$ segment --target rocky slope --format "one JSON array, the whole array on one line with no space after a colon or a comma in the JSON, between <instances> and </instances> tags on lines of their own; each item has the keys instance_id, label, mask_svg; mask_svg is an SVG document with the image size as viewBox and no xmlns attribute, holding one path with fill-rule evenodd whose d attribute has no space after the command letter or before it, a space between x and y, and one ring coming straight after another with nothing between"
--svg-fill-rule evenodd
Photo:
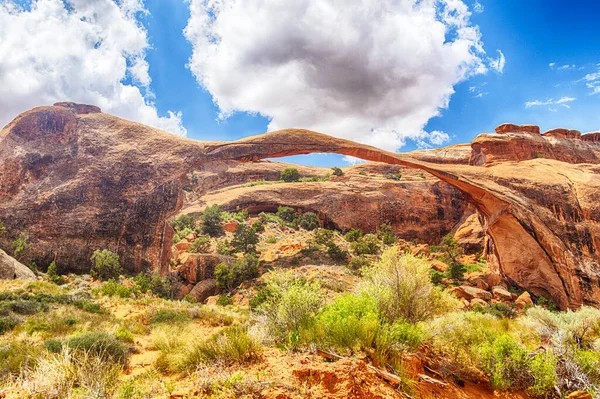
<instances>
[{"instance_id":1,"label":"rocky slope","mask_svg":"<svg viewBox=\"0 0 600 399\"><path fill-rule=\"evenodd\" d=\"M107 247L118 252L131 271L152 267L168 273L172 232L166 220L183 206L183 187L189 184L187 176L190 169L209 162L228 160L251 161L267 158L315 152L334 152L370 160L420 169L433 175L462 192L465 199L477 208L486 235L488 255L500 272L534 293L550 296L563 308L584 304L600 305L600 205L597 200L600 187L600 167L598 163L598 133L582 135L561 131L540 135L535 127L508 125L499 128L498 134L480 136L474 140L468 166L464 161L464 148L457 152L463 155L443 156L443 152L407 154L398 154L304 130L284 130L228 143L210 143L178 138L148 127L101 113L97 108L65 103L50 107L40 107L20 115L0 132L0 216L9 231L0 241L2 249L23 230L28 233L34 245L26 260L46 265L57 255L60 269L86 271L89 267L89 257L93 249ZM454 158L461 162L445 163Z\"/></svg>"}]
</instances>

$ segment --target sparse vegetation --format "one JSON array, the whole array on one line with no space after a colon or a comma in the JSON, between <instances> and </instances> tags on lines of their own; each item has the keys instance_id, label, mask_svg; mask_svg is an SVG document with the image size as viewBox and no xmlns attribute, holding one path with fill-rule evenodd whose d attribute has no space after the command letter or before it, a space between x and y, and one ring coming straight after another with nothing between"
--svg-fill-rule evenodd
<instances>
[{"instance_id":1,"label":"sparse vegetation","mask_svg":"<svg viewBox=\"0 0 600 399\"><path fill-rule=\"evenodd\" d=\"M223 233L222 221L223 219L222 211L218 205L214 204L214 205L206 207L201 217L202 226L201 231L205 234L207 234L212 237L216 237L222 235Z\"/></svg>"},{"instance_id":2,"label":"sparse vegetation","mask_svg":"<svg viewBox=\"0 0 600 399\"><path fill-rule=\"evenodd\" d=\"M244 281L258 277L258 268L259 262L257 257L251 254L246 254L243 259L237 260L230 265L223 263L221 263L215 267L215 277L217 281L217 286L222 289L225 289L229 291L236 287Z\"/></svg>"},{"instance_id":3,"label":"sparse vegetation","mask_svg":"<svg viewBox=\"0 0 600 399\"><path fill-rule=\"evenodd\" d=\"M210 240L210 236L206 234L207 235L201 235L197 238L196 238L192 244L192 245L188 250L188 252L193 253L205 253L209 251L211 247Z\"/></svg>"},{"instance_id":4,"label":"sparse vegetation","mask_svg":"<svg viewBox=\"0 0 600 399\"><path fill-rule=\"evenodd\" d=\"M182 215L175 219L171 221L170 224L176 232L182 231L186 229L193 231L196 229L196 225L195 218L191 215Z\"/></svg>"},{"instance_id":5,"label":"sparse vegetation","mask_svg":"<svg viewBox=\"0 0 600 399\"><path fill-rule=\"evenodd\" d=\"M300 180L300 175L297 169L293 168L286 168L280 172L280 179L284 181L285 182L296 182Z\"/></svg>"},{"instance_id":6,"label":"sparse vegetation","mask_svg":"<svg viewBox=\"0 0 600 399\"><path fill-rule=\"evenodd\" d=\"M331 173L335 176L343 176L344 174L342 169L338 167L333 167L332 170L334 171Z\"/></svg>"},{"instance_id":7,"label":"sparse vegetation","mask_svg":"<svg viewBox=\"0 0 600 399\"><path fill-rule=\"evenodd\" d=\"M252 254L256 253L256 246L259 242L259 238L256 230L252 227L246 224L239 224L236 229L232 240L231 245L235 248L236 252L240 252L246 254Z\"/></svg>"},{"instance_id":8,"label":"sparse vegetation","mask_svg":"<svg viewBox=\"0 0 600 399\"><path fill-rule=\"evenodd\" d=\"M319 227L319 220L316 214L311 212L305 212L300 216L298 224L303 228L307 230L311 231Z\"/></svg>"},{"instance_id":9,"label":"sparse vegetation","mask_svg":"<svg viewBox=\"0 0 600 399\"><path fill-rule=\"evenodd\" d=\"M22 232L11 244L11 245L15 259L20 260L27 252L31 246L27 233Z\"/></svg>"}]
</instances>

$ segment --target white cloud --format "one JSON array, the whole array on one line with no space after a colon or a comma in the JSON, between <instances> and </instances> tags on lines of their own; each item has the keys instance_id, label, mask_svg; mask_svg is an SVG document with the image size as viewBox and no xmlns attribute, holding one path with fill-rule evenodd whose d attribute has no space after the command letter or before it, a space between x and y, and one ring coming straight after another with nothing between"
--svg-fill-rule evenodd
<instances>
[{"instance_id":1,"label":"white cloud","mask_svg":"<svg viewBox=\"0 0 600 399\"><path fill-rule=\"evenodd\" d=\"M184 33L194 47L189 67L201 85L209 90L224 119L236 112L258 113L270 119L269 130L293 127L307 128L393 150L403 146L407 139L439 142L437 134L424 132L427 121L448 106L454 85L474 75L486 73L490 64L501 70L504 64L504 57L491 61L486 58L479 28L471 23L468 7L461 0L427 0L360 2L351 4L341 0L264 0L259 2L227 0L189 0L191 15Z\"/></svg>"},{"instance_id":2,"label":"white cloud","mask_svg":"<svg viewBox=\"0 0 600 399\"><path fill-rule=\"evenodd\" d=\"M477 1L474 2L473 8L474 12L479 13L483 13L485 9L483 5Z\"/></svg>"},{"instance_id":3,"label":"white cloud","mask_svg":"<svg viewBox=\"0 0 600 399\"><path fill-rule=\"evenodd\" d=\"M151 83L145 53L149 46L146 31L135 16L146 13L141 0L123 0L118 3L108 0L33 0L29 11L8 0L0 2L0 125L4 126L19 113L38 105L49 105L58 101L72 101L100 106L104 111L184 136L187 132L181 123L181 113L169 111L167 117L160 117L152 101ZM135 84L123 83L129 79Z\"/></svg>"},{"instance_id":4,"label":"white cloud","mask_svg":"<svg viewBox=\"0 0 600 399\"><path fill-rule=\"evenodd\" d=\"M599 69L597 72L586 74L584 78L583 79L586 83L586 87L592 89L591 95L600 93L600 64L598 65Z\"/></svg>"},{"instance_id":5,"label":"white cloud","mask_svg":"<svg viewBox=\"0 0 600 399\"><path fill-rule=\"evenodd\" d=\"M558 110L552 105L559 105L565 108L570 108L570 104L567 104L576 100L576 98L564 96L557 100L550 99L543 101L537 100L525 102L525 107L528 108L536 106L550 106L548 109L551 111L555 112Z\"/></svg>"},{"instance_id":6,"label":"white cloud","mask_svg":"<svg viewBox=\"0 0 600 399\"><path fill-rule=\"evenodd\" d=\"M555 62L551 62L550 64L549 62L549 67L551 68L555 68L553 67L557 64Z\"/></svg>"},{"instance_id":7,"label":"white cloud","mask_svg":"<svg viewBox=\"0 0 600 399\"><path fill-rule=\"evenodd\" d=\"M499 73L502 73L506 62L505 57L501 50L497 50L498 54L498 58L490 61L490 67Z\"/></svg>"}]
</instances>

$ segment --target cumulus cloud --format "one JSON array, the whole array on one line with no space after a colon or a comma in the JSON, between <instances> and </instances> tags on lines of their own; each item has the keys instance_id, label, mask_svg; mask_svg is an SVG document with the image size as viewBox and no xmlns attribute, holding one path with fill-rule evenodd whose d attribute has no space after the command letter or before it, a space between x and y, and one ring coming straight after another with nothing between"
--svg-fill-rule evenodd
<instances>
[{"instance_id":1,"label":"cumulus cloud","mask_svg":"<svg viewBox=\"0 0 600 399\"><path fill-rule=\"evenodd\" d=\"M477 1L476 0L473 6L473 10L477 13L483 13L485 9L483 5Z\"/></svg>"},{"instance_id":2,"label":"cumulus cloud","mask_svg":"<svg viewBox=\"0 0 600 399\"><path fill-rule=\"evenodd\" d=\"M525 102L525 107L528 108L538 106L549 106L549 110L555 112L558 110L553 106L557 105L561 106L565 108L570 108L569 103L576 100L576 98L564 96L557 100L550 99L543 101L537 100Z\"/></svg>"},{"instance_id":3,"label":"cumulus cloud","mask_svg":"<svg viewBox=\"0 0 600 399\"><path fill-rule=\"evenodd\" d=\"M169 111L167 116L159 116L156 108L152 102L151 82L145 52L149 46L146 31L136 17L146 13L141 0L122 0L117 3L111 0L34 0L27 9L10 0L0 1L0 125L4 126L19 113L36 106L51 104L58 101L71 101L98 105L106 112L156 127L180 135L185 135L186 131L181 122L181 113Z\"/></svg>"},{"instance_id":4,"label":"cumulus cloud","mask_svg":"<svg viewBox=\"0 0 600 399\"><path fill-rule=\"evenodd\" d=\"M454 85L474 75L486 73L490 67L500 71L504 65L503 56L491 61L485 54L479 28L470 22L470 11L462 0L388 0L352 3L339 0L264 0L259 2L228 0L189 0L191 15L184 33L194 48L189 67L199 82L212 96L224 119L236 112L257 113L270 119L269 130L293 127L307 128L392 150L402 147L407 139L442 144L447 135L423 131L427 122L448 106Z\"/></svg>"}]
</instances>

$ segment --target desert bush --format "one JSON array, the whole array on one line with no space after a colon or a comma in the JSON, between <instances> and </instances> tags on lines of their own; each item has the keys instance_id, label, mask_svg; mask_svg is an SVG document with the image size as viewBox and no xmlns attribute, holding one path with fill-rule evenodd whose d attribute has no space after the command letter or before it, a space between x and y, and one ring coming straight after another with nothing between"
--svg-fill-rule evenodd
<instances>
[{"instance_id":1,"label":"desert bush","mask_svg":"<svg viewBox=\"0 0 600 399\"><path fill-rule=\"evenodd\" d=\"M246 329L234 327L228 327L215 334L207 340L197 345L184 359L182 364L183 370L194 371L199 365L212 364L216 363L226 365L237 363L245 363L259 359L263 348L249 335Z\"/></svg>"},{"instance_id":2,"label":"desert bush","mask_svg":"<svg viewBox=\"0 0 600 399\"><path fill-rule=\"evenodd\" d=\"M257 292L249 301L249 307L254 310L264 303L269 297L273 295L271 291L268 286L265 286L260 288Z\"/></svg>"},{"instance_id":3,"label":"desert bush","mask_svg":"<svg viewBox=\"0 0 600 399\"><path fill-rule=\"evenodd\" d=\"M333 167L332 170L334 171L331 173L335 176L343 176L344 174L341 168L337 167Z\"/></svg>"},{"instance_id":4,"label":"desert bush","mask_svg":"<svg viewBox=\"0 0 600 399\"><path fill-rule=\"evenodd\" d=\"M280 179L284 181L285 182L296 182L300 180L300 176L298 170L295 168L286 168L280 172Z\"/></svg>"},{"instance_id":5,"label":"desert bush","mask_svg":"<svg viewBox=\"0 0 600 399\"><path fill-rule=\"evenodd\" d=\"M369 267L371 263L368 259L363 256L354 256L350 261L347 266L350 271L354 274L359 275L363 274L362 273L363 268Z\"/></svg>"},{"instance_id":6,"label":"desert bush","mask_svg":"<svg viewBox=\"0 0 600 399\"><path fill-rule=\"evenodd\" d=\"M337 244L332 241L331 241L326 244L327 248L327 253L329 257L333 260L337 262L344 262L348 260L349 255L348 251L342 250Z\"/></svg>"},{"instance_id":7,"label":"desert bush","mask_svg":"<svg viewBox=\"0 0 600 399\"><path fill-rule=\"evenodd\" d=\"M71 315L61 316L54 314L45 314L32 317L27 319L24 324L24 331L28 334L40 333L44 337L63 335L73 332L78 324L78 319Z\"/></svg>"},{"instance_id":8,"label":"desert bush","mask_svg":"<svg viewBox=\"0 0 600 399\"><path fill-rule=\"evenodd\" d=\"M315 316L322 306L322 295L319 282L308 283L302 279L296 279L289 273L278 272L271 275L267 281L268 297L255 311L264 317L265 327L270 337L276 342L289 344L293 347L298 344L300 330L311 326Z\"/></svg>"},{"instance_id":9,"label":"desert bush","mask_svg":"<svg viewBox=\"0 0 600 399\"><path fill-rule=\"evenodd\" d=\"M448 267L448 276L453 279L459 280L463 279L464 275L465 274L467 270L466 266L460 263L451 263Z\"/></svg>"},{"instance_id":10,"label":"desert bush","mask_svg":"<svg viewBox=\"0 0 600 399\"><path fill-rule=\"evenodd\" d=\"M315 244L320 245L325 245L334 238L335 232L331 230L323 228L318 228L313 231L313 240Z\"/></svg>"},{"instance_id":11,"label":"desert bush","mask_svg":"<svg viewBox=\"0 0 600 399\"><path fill-rule=\"evenodd\" d=\"M201 235L197 238L194 241L188 251L188 252L193 253L205 253L209 252L211 247L210 240L210 236L205 234L206 235Z\"/></svg>"},{"instance_id":12,"label":"desert bush","mask_svg":"<svg viewBox=\"0 0 600 399\"><path fill-rule=\"evenodd\" d=\"M42 348L29 341L11 341L5 342L0 346L0 386L3 386L3 382L12 376L17 376L27 369L32 368L36 365L42 351Z\"/></svg>"},{"instance_id":13,"label":"desert bush","mask_svg":"<svg viewBox=\"0 0 600 399\"><path fill-rule=\"evenodd\" d=\"M31 315L42 312L46 312L49 308L47 303L34 300L35 299L28 299L19 298L11 301L5 301L0 304L0 314L5 316L12 312L17 314L26 315Z\"/></svg>"},{"instance_id":14,"label":"desert bush","mask_svg":"<svg viewBox=\"0 0 600 399\"><path fill-rule=\"evenodd\" d=\"M102 332L92 332L72 337L65 342L67 346L75 350L83 352L87 355L93 355L101 358L107 361L119 363L125 365L127 364L129 356L128 348L121 342L117 338L114 334L100 331Z\"/></svg>"},{"instance_id":15,"label":"desert bush","mask_svg":"<svg viewBox=\"0 0 600 399\"><path fill-rule=\"evenodd\" d=\"M277 242L277 238L273 235L269 235L266 239L265 242L271 244L273 244Z\"/></svg>"},{"instance_id":16,"label":"desert bush","mask_svg":"<svg viewBox=\"0 0 600 399\"><path fill-rule=\"evenodd\" d=\"M455 306L456 301L447 293L434 286L429 277L429 265L421 259L408 254L401 254L398 248L392 247L383 252L381 260L366 274L367 280L362 288L377 300L382 315L392 322L399 319L403 319L413 323L447 312Z\"/></svg>"},{"instance_id":17,"label":"desert bush","mask_svg":"<svg viewBox=\"0 0 600 399\"><path fill-rule=\"evenodd\" d=\"M284 206L279 206L277 212L277 217L286 222L292 222L296 219L297 215L296 211L293 208Z\"/></svg>"},{"instance_id":18,"label":"desert bush","mask_svg":"<svg viewBox=\"0 0 600 399\"><path fill-rule=\"evenodd\" d=\"M122 269L119 260L119 256L109 250L106 249L102 250L96 250L90 259L93 264L90 274L93 278L97 278L101 280L117 279L122 272Z\"/></svg>"},{"instance_id":19,"label":"desert bush","mask_svg":"<svg viewBox=\"0 0 600 399\"><path fill-rule=\"evenodd\" d=\"M400 181L402 177L402 174L400 173L392 174L394 173L388 173L383 176L383 177L389 179L393 180Z\"/></svg>"},{"instance_id":20,"label":"desert bush","mask_svg":"<svg viewBox=\"0 0 600 399\"><path fill-rule=\"evenodd\" d=\"M529 390L534 396L541 397L548 397L549 394L553 393L558 381L558 377L556 371L557 363L557 359L551 351L547 353L542 353L536 354L530 362L528 371L531 375L533 382L529 389Z\"/></svg>"},{"instance_id":21,"label":"desert bush","mask_svg":"<svg viewBox=\"0 0 600 399\"><path fill-rule=\"evenodd\" d=\"M494 388L505 390L509 389L514 390L524 389L532 384L532 379L529 373L529 355L527 350L513 338L506 334L498 336L492 343L484 343L481 348L481 360L484 370L491 374L490 382Z\"/></svg>"},{"instance_id":22,"label":"desert bush","mask_svg":"<svg viewBox=\"0 0 600 399\"><path fill-rule=\"evenodd\" d=\"M114 333L115 337L120 340L124 342L133 343L134 341L134 337L132 332L124 326L120 325Z\"/></svg>"},{"instance_id":23,"label":"desert bush","mask_svg":"<svg viewBox=\"0 0 600 399\"><path fill-rule=\"evenodd\" d=\"M56 284L64 284L65 281L63 277L58 274L57 270L57 266L55 261L52 261L49 265L47 269L47 275L50 281L51 281Z\"/></svg>"},{"instance_id":24,"label":"desert bush","mask_svg":"<svg viewBox=\"0 0 600 399\"><path fill-rule=\"evenodd\" d=\"M235 248L237 252L241 252L245 254L251 254L256 253L256 246L259 242L259 238L256 231L252 227L245 224L239 224L236 229L231 244Z\"/></svg>"},{"instance_id":25,"label":"desert bush","mask_svg":"<svg viewBox=\"0 0 600 399\"><path fill-rule=\"evenodd\" d=\"M379 242L378 237L372 234L368 234L355 241L351 243L351 248L355 255L376 254L379 250Z\"/></svg>"},{"instance_id":26,"label":"desert bush","mask_svg":"<svg viewBox=\"0 0 600 399\"><path fill-rule=\"evenodd\" d=\"M310 231L315 229L319 227L319 220L316 214L312 212L305 212L299 217L299 221L298 222L299 226L305 229Z\"/></svg>"},{"instance_id":27,"label":"desert bush","mask_svg":"<svg viewBox=\"0 0 600 399\"><path fill-rule=\"evenodd\" d=\"M330 304L324 307L317 317L316 322L317 333L319 337L318 344L328 348L332 348L339 352L352 351L371 348L379 323L379 313L376 301L365 293L357 295L348 293L338 297Z\"/></svg>"},{"instance_id":28,"label":"desert bush","mask_svg":"<svg viewBox=\"0 0 600 399\"><path fill-rule=\"evenodd\" d=\"M136 286L127 287L112 278L107 281L103 283L99 290L100 293L107 296L114 296L122 298L130 298L135 296L139 291L138 287Z\"/></svg>"},{"instance_id":29,"label":"desert bush","mask_svg":"<svg viewBox=\"0 0 600 399\"><path fill-rule=\"evenodd\" d=\"M215 278L217 281L217 286L222 289L231 290L243 282L254 278L258 277L258 271L259 261L257 257L248 253L243 259L236 260L230 265L223 263L218 264L215 269Z\"/></svg>"},{"instance_id":30,"label":"desert bush","mask_svg":"<svg viewBox=\"0 0 600 399\"><path fill-rule=\"evenodd\" d=\"M224 294L222 295L220 295L216 303L216 305L221 306L225 306L232 305L233 303L233 301L228 295Z\"/></svg>"},{"instance_id":31,"label":"desert bush","mask_svg":"<svg viewBox=\"0 0 600 399\"><path fill-rule=\"evenodd\" d=\"M430 274L430 278L432 282L434 285L438 285L441 284L445 276L445 274L434 269L430 269L429 274Z\"/></svg>"},{"instance_id":32,"label":"desert bush","mask_svg":"<svg viewBox=\"0 0 600 399\"><path fill-rule=\"evenodd\" d=\"M419 326L400 320L392 324L383 322L379 324L373 342L373 351L372 356L380 365L390 367L397 373L402 371L402 359L404 354L410 351L415 351L423 340L425 335L424 331Z\"/></svg>"},{"instance_id":33,"label":"desert bush","mask_svg":"<svg viewBox=\"0 0 600 399\"><path fill-rule=\"evenodd\" d=\"M354 242L359 240L363 237L363 233L361 230L357 229L351 229L345 236L345 240L349 242Z\"/></svg>"},{"instance_id":34,"label":"desert bush","mask_svg":"<svg viewBox=\"0 0 600 399\"><path fill-rule=\"evenodd\" d=\"M162 298L167 299L171 296L171 282L169 279L161 277L158 272L150 273L146 272L142 272L133 278L133 280L141 292L144 293L151 292L155 295Z\"/></svg>"},{"instance_id":35,"label":"desert bush","mask_svg":"<svg viewBox=\"0 0 600 399\"><path fill-rule=\"evenodd\" d=\"M218 205L214 204L214 205L206 207L201 217L202 224L201 231L205 234L207 234L212 237L216 237L223 234L222 220L223 221L222 211Z\"/></svg>"},{"instance_id":36,"label":"desert bush","mask_svg":"<svg viewBox=\"0 0 600 399\"><path fill-rule=\"evenodd\" d=\"M177 233L186 229L193 231L196 229L196 225L195 218L191 215L181 215L176 219L171 221L170 224Z\"/></svg>"},{"instance_id":37,"label":"desert bush","mask_svg":"<svg viewBox=\"0 0 600 399\"><path fill-rule=\"evenodd\" d=\"M234 220L240 223L244 223L249 217L249 212L245 209L239 212L227 212L223 211L222 214L222 219L226 221Z\"/></svg>"},{"instance_id":38,"label":"desert bush","mask_svg":"<svg viewBox=\"0 0 600 399\"><path fill-rule=\"evenodd\" d=\"M394 235L393 227L387 224L382 224L379 229L377 234L378 238L382 241L382 243L386 245L390 245L396 242L396 238Z\"/></svg>"},{"instance_id":39,"label":"desert bush","mask_svg":"<svg viewBox=\"0 0 600 399\"><path fill-rule=\"evenodd\" d=\"M0 316L0 335L2 335L8 332L13 330L15 327L21 323L20 319L17 318L11 315L7 315L9 316Z\"/></svg>"},{"instance_id":40,"label":"desert bush","mask_svg":"<svg viewBox=\"0 0 600 399\"><path fill-rule=\"evenodd\" d=\"M498 318L514 318L518 315L514 307L515 306L510 306L504 303L493 303L484 307L479 305L474 306L472 310L476 312L485 313L490 314Z\"/></svg>"},{"instance_id":41,"label":"desert bush","mask_svg":"<svg viewBox=\"0 0 600 399\"><path fill-rule=\"evenodd\" d=\"M265 227L263 222L259 220L257 221L256 221L252 224L252 228L256 233L260 233L265 231Z\"/></svg>"},{"instance_id":42,"label":"desert bush","mask_svg":"<svg viewBox=\"0 0 600 399\"><path fill-rule=\"evenodd\" d=\"M189 316L181 312L170 310L165 309L161 310L157 310L154 314L150 319L150 324L167 323L178 323L185 322L189 321Z\"/></svg>"},{"instance_id":43,"label":"desert bush","mask_svg":"<svg viewBox=\"0 0 600 399\"><path fill-rule=\"evenodd\" d=\"M180 231L175 233L173 239L173 243L177 243L181 241L186 237L191 234L194 233L194 230L187 228L185 228Z\"/></svg>"},{"instance_id":44,"label":"desert bush","mask_svg":"<svg viewBox=\"0 0 600 399\"><path fill-rule=\"evenodd\" d=\"M236 249L232 246L230 241L226 239L221 239L217 241L216 248L217 253L223 255L227 255L229 256L234 254Z\"/></svg>"}]
</instances>

